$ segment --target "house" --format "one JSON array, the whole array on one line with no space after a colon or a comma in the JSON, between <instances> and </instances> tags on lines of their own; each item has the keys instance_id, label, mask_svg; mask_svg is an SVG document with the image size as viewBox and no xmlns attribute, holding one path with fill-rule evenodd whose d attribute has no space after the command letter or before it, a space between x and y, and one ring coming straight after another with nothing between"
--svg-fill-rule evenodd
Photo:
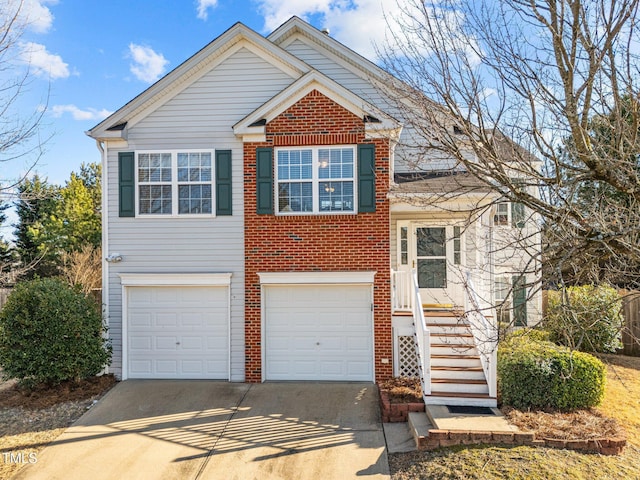
<instances>
[{"instance_id":1,"label":"house","mask_svg":"<svg viewBox=\"0 0 640 480\"><path fill-rule=\"evenodd\" d=\"M413 167L402 159L403 122L379 86L387 76L380 68L295 16L265 38L239 22L90 131L102 153L104 196L103 203L104 301L113 348L112 371L121 378L181 378L258 382L274 380L379 381L400 373L423 377L427 402L495 405L495 339L478 340L497 322L485 311L461 313L492 295L496 271L485 267L473 294L453 277L465 278L490 256L487 236L497 225L510 230L510 205L465 224L465 214L446 213L406 200L427 195L450 177L434 175L451 167L426 161L426 179L408 182ZM524 321L536 311L522 284L511 293Z\"/></svg>"}]
</instances>

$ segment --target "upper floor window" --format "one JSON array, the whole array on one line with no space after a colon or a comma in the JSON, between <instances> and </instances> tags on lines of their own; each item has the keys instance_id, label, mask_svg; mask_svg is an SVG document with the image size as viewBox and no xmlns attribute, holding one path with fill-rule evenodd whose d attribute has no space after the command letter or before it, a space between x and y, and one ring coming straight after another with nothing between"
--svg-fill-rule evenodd
<instances>
[{"instance_id":1,"label":"upper floor window","mask_svg":"<svg viewBox=\"0 0 640 480\"><path fill-rule=\"evenodd\" d=\"M211 151L174 151L172 152L138 152L136 162L136 175L138 195L138 214L143 215L213 215L213 166L212 159L213 155Z\"/></svg>"},{"instance_id":2,"label":"upper floor window","mask_svg":"<svg viewBox=\"0 0 640 480\"><path fill-rule=\"evenodd\" d=\"M342 146L340 147L313 147L276 149L276 197L277 211L282 214L297 213L355 212L355 146Z\"/></svg>"},{"instance_id":3,"label":"upper floor window","mask_svg":"<svg viewBox=\"0 0 640 480\"><path fill-rule=\"evenodd\" d=\"M496 205L494 217L494 225L499 226L508 226L510 223L510 218L509 212L510 210L508 202L501 202Z\"/></svg>"},{"instance_id":4,"label":"upper floor window","mask_svg":"<svg viewBox=\"0 0 640 480\"><path fill-rule=\"evenodd\" d=\"M523 228L525 225L525 209L523 204L518 202L500 202L495 205L495 210L493 220L493 224L496 226L510 226L514 228Z\"/></svg>"}]
</instances>

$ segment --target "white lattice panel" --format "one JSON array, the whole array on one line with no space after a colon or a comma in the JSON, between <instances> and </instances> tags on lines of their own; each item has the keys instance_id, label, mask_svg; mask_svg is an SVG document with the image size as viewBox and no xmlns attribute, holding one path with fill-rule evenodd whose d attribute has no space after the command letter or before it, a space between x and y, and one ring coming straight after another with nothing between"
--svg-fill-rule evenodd
<instances>
[{"instance_id":1,"label":"white lattice panel","mask_svg":"<svg viewBox=\"0 0 640 480\"><path fill-rule=\"evenodd\" d=\"M398 352L398 372L400 376L406 377L419 378L419 370L416 350L415 341L413 336L403 336L401 335L397 337L398 346L397 344Z\"/></svg>"}]
</instances>

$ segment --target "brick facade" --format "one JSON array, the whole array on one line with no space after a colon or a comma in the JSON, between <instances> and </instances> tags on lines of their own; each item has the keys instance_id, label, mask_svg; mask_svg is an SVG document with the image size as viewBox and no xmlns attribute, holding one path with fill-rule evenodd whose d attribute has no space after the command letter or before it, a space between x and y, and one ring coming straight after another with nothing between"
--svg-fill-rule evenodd
<instances>
[{"instance_id":1,"label":"brick facade","mask_svg":"<svg viewBox=\"0 0 640 480\"><path fill-rule=\"evenodd\" d=\"M374 340L375 362L374 367L376 382L392 376L391 285L390 273L389 206L387 194L389 188L390 156L389 139L365 139L364 121L317 91L314 90L266 125L266 142L244 144L245 285L245 373L247 382L260 382L262 377L261 343L261 292L258 272L351 271L376 271L374 286ZM360 144L375 143L376 213L328 214L281 216L256 214L256 148L263 147ZM388 363L382 363L382 359L388 359Z\"/></svg>"}]
</instances>

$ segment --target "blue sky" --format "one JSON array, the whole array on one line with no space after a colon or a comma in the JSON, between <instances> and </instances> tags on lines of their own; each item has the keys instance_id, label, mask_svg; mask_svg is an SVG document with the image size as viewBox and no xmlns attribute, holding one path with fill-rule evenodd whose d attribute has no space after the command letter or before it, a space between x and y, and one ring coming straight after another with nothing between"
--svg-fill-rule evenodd
<instances>
[{"instance_id":1,"label":"blue sky","mask_svg":"<svg viewBox=\"0 0 640 480\"><path fill-rule=\"evenodd\" d=\"M381 40L385 27L383 12L393 11L396 0L111 0L105 3L87 0L23 0L23 18L29 24L15 48L15 72L24 71L28 64L32 78L18 101L21 116L25 116L46 105L39 138L49 138L44 145L44 151L35 170L54 184L64 184L71 171L77 170L82 162L99 162L100 156L94 142L83 133L137 95L162 76L177 66L238 21L263 34L269 33L292 15L298 15L319 28L329 28L332 36L369 58L374 59L373 39ZM0 182L5 183L25 173L26 161L14 161L0 164ZM21 0L4 0L16 6Z\"/></svg>"}]
</instances>

